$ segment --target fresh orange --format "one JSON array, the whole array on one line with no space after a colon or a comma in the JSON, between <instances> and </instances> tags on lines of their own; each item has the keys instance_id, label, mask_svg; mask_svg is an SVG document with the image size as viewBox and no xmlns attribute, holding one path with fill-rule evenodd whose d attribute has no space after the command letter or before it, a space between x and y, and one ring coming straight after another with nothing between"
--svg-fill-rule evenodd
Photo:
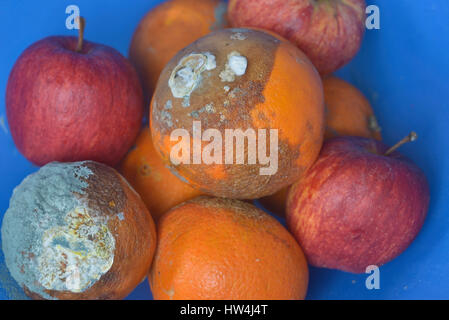
<instances>
[{"instance_id":1,"label":"fresh orange","mask_svg":"<svg viewBox=\"0 0 449 320\"><path fill-rule=\"evenodd\" d=\"M291 234L276 220L254 206L242 201L209 197L200 197L189 201L173 209L161 218L158 225L158 244L149 279L154 299L229 299L233 300L246 299L301 299L305 298L308 282L308 267L302 250Z\"/></svg>"},{"instance_id":2,"label":"fresh orange","mask_svg":"<svg viewBox=\"0 0 449 320\"><path fill-rule=\"evenodd\" d=\"M147 13L140 22L133 36L129 52L130 59L136 68L144 85L144 90L148 99L150 97L156 85L160 73L168 61L180 50L199 38L214 30L222 28L227 25L226 13L226 2L218 0L171 0L162 3Z\"/></svg>"},{"instance_id":3,"label":"fresh orange","mask_svg":"<svg viewBox=\"0 0 449 320\"><path fill-rule=\"evenodd\" d=\"M200 195L201 192L193 188L172 173L163 163L153 146L151 136L148 128L143 128L136 142L135 147L131 150L123 161L121 165L120 171L127 180L140 195L156 222L166 211L185 201Z\"/></svg>"}]
</instances>

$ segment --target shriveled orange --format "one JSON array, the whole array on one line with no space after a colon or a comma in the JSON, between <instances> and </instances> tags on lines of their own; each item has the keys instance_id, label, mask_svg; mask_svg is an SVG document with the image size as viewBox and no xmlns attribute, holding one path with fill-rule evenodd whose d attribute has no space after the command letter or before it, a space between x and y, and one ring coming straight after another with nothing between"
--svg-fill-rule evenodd
<instances>
[{"instance_id":1,"label":"shriveled orange","mask_svg":"<svg viewBox=\"0 0 449 320\"><path fill-rule=\"evenodd\" d=\"M215 196L242 199L253 199L272 194L297 180L314 162L322 145L324 130L324 98L320 76L310 61L300 50L284 39L259 30L249 29L224 29L212 33L198 40L178 53L166 66L159 79L151 104L150 122L154 145L164 160L195 187ZM217 130L224 141L227 130L253 131L256 136L261 129L266 133L266 141L257 139L257 148L264 142L269 155L270 139L275 136L270 130L277 134L278 149L273 146L272 155L276 152L278 159L276 170L267 174L261 171L270 165L262 163L258 150L248 148L248 137L244 142L244 155L239 163L235 156L233 163L226 162L225 155L228 151L224 146L217 153L220 161L209 163L194 163L194 148L190 148L189 163L173 161L172 150L181 141L171 139L171 134L177 129L185 130L194 138L194 122L200 122L203 132L210 129ZM203 139L200 143L203 156L209 143ZM257 162L250 163L249 156L257 156ZM230 150L234 156L237 150L235 143Z\"/></svg>"},{"instance_id":2,"label":"shriveled orange","mask_svg":"<svg viewBox=\"0 0 449 320\"><path fill-rule=\"evenodd\" d=\"M362 92L348 82L333 76L328 76L323 79L323 85L326 108L326 127L325 138L329 138L342 135L357 136L381 140L380 128L369 101Z\"/></svg>"},{"instance_id":3,"label":"shriveled orange","mask_svg":"<svg viewBox=\"0 0 449 320\"><path fill-rule=\"evenodd\" d=\"M208 197L200 197L189 201L173 209L161 218L158 225L158 244L149 279L154 299L229 299L233 300L246 299L301 299L305 298L308 282L308 267L302 250L291 234L277 220L250 204L236 200Z\"/></svg>"},{"instance_id":4,"label":"shriveled orange","mask_svg":"<svg viewBox=\"0 0 449 320\"><path fill-rule=\"evenodd\" d=\"M154 148L149 130L148 128L143 128L136 142L135 146L128 154L121 164L120 171L127 180L139 194L156 222L166 211L185 201L200 195L201 192L193 188L176 176L165 166Z\"/></svg>"},{"instance_id":5,"label":"shriveled orange","mask_svg":"<svg viewBox=\"0 0 449 320\"><path fill-rule=\"evenodd\" d=\"M129 57L139 73L147 98L151 96L160 73L168 61L180 50L199 38L214 30L227 27L226 10L226 2L219 0L171 0L164 2L148 12L140 22L133 36L129 51Z\"/></svg>"}]
</instances>

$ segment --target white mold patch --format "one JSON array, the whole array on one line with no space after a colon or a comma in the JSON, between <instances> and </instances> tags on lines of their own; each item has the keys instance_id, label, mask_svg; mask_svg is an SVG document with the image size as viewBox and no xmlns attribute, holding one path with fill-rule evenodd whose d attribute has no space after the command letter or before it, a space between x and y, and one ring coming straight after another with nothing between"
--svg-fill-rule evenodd
<instances>
[{"instance_id":1,"label":"white mold patch","mask_svg":"<svg viewBox=\"0 0 449 320\"><path fill-rule=\"evenodd\" d=\"M172 94L175 98L183 98L187 97L195 90L201 79L201 73L207 70L208 71L215 69L216 65L215 56L207 52L198 54L193 53L181 59L177 66L174 69L169 79L168 84L171 90Z\"/></svg>"},{"instance_id":2,"label":"white mold patch","mask_svg":"<svg viewBox=\"0 0 449 320\"><path fill-rule=\"evenodd\" d=\"M168 100L164 106L164 110L165 109L167 110L172 109L172 101L170 100Z\"/></svg>"},{"instance_id":3,"label":"white mold patch","mask_svg":"<svg viewBox=\"0 0 449 320\"><path fill-rule=\"evenodd\" d=\"M185 96L182 102L182 106L185 107L189 107L190 105L190 96Z\"/></svg>"},{"instance_id":4,"label":"white mold patch","mask_svg":"<svg viewBox=\"0 0 449 320\"><path fill-rule=\"evenodd\" d=\"M201 109L192 111L189 115L190 116L194 118L199 118L200 116L200 114L205 113L212 114L216 112L215 108L214 107L213 103L208 103L210 104L207 104L203 107Z\"/></svg>"},{"instance_id":5,"label":"white mold patch","mask_svg":"<svg viewBox=\"0 0 449 320\"><path fill-rule=\"evenodd\" d=\"M206 70L210 71L216 68L216 63L215 56L208 52L204 53L204 57L205 55L207 59L206 62Z\"/></svg>"},{"instance_id":6,"label":"white mold patch","mask_svg":"<svg viewBox=\"0 0 449 320\"><path fill-rule=\"evenodd\" d=\"M244 35L244 34L240 32L235 32L237 33L234 33L229 37L233 40L238 40L242 41L247 39L246 35Z\"/></svg>"},{"instance_id":7,"label":"white mold patch","mask_svg":"<svg viewBox=\"0 0 449 320\"><path fill-rule=\"evenodd\" d=\"M215 107L214 109L213 103L209 103L211 104L206 104L200 111L206 112L209 113L214 113L215 111Z\"/></svg>"},{"instance_id":8,"label":"white mold patch","mask_svg":"<svg viewBox=\"0 0 449 320\"><path fill-rule=\"evenodd\" d=\"M228 56L228 60L225 66L225 68L220 74L220 79L224 82L233 82L236 76L240 76L245 75L248 63L247 58L243 56L237 51L232 51Z\"/></svg>"},{"instance_id":9,"label":"white mold patch","mask_svg":"<svg viewBox=\"0 0 449 320\"><path fill-rule=\"evenodd\" d=\"M228 63L230 68L234 73L235 75L240 76L244 75L246 71L247 65L247 58L239 55L234 55L229 58L229 62Z\"/></svg>"},{"instance_id":10,"label":"white mold patch","mask_svg":"<svg viewBox=\"0 0 449 320\"><path fill-rule=\"evenodd\" d=\"M86 209L78 207L68 213L65 218L66 225L53 227L43 233L41 255L37 258L39 274L38 279L42 286L50 290L56 290L60 291L67 290L73 292L83 292L100 279L102 275L109 271L114 261L115 240L108 228L107 225L93 219L88 213Z\"/></svg>"},{"instance_id":11,"label":"white mold patch","mask_svg":"<svg viewBox=\"0 0 449 320\"><path fill-rule=\"evenodd\" d=\"M173 125L172 116L170 112L163 110L161 113L161 118L164 123L169 127L172 127Z\"/></svg>"}]
</instances>

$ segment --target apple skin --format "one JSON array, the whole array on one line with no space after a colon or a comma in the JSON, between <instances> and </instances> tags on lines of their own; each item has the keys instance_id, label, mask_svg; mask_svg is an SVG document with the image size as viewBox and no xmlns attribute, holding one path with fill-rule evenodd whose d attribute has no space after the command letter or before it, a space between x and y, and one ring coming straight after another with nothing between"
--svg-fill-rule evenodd
<instances>
[{"instance_id":1,"label":"apple skin","mask_svg":"<svg viewBox=\"0 0 449 320\"><path fill-rule=\"evenodd\" d=\"M359 51L365 28L365 16L366 4L364 0L296 0L292 1L278 0L230 0L228 8L228 18L232 27L255 27L269 30L277 33L294 43L309 57L321 75L330 74L350 61Z\"/></svg>"},{"instance_id":2,"label":"apple skin","mask_svg":"<svg viewBox=\"0 0 449 320\"><path fill-rule=\"evenodd\" d=\"M132 145L140 129L143 115L143 98L142 89L136 72L130 63L116 49L84 40L82 51L78 53L75 49L78 41L77 37L53 36L41 40L33 44L24 51L16 62L9 76L6 94L6 108L8 121L14 142L21 153L34 164L41 166L52 161L69 162L85 160L93 160L114 166L121 160Z\"/></svg>"},{"instance_id":3,"label":"apple skin","mask_svg":"<svg viewBox=\"0 0 449 320\"><path fill-rule=\"evenodd\" d=\"M421 229L427 213L429 201L429 187L425 176L419 168L395 151L387 156L382 155L389 148L377 140L355 137L337 137L326 141L317 161L300 181L293 185L288 194L287 207L287 225L305 252L309 263L314 266L340 270L355 273L364 273L369 265L381 265L393 259L407 248Z\"/></svg>"}]
</instances>

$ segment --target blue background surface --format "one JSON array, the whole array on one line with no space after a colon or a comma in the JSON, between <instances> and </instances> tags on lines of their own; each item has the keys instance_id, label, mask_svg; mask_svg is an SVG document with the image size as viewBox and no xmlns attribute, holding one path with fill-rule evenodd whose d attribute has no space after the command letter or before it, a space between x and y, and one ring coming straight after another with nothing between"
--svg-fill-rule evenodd
<instances>
[{"instance_id":1,"label":"blue background surface","mask_svg":"<svg viewBox=\"0 0 449 320\"><path fill-rule=\"evenodd\" d=\"M414 129L419 135L418 142L401 147L401 152L410 158L422 168L427 176L431 187L431 202L427 220L419 236L403 254L393 261L380 268L380 290L368 290L365 286L366 274L356 275L330 270L311 268L308 298L313 299L449 299L449 139L448 134L449 112L449 0L367 0L368 4L378 5L381 13L381 30L367 30L361 52L350 64L336 73L355 85L365 93L372 103L383 131L384 142L391 145ZM126 56L132 34L138 22L148 10L161 1L141 0L124 1L114 0L59 0L49 1L1 0L0 5L0 28L1 32L0 73L0 219L7 209L13 188L19 184L23 178L38 169L21 156L15 147L7 125L4 98L8 76L16 59L27 46L44 37L57 34L76 35L76 30L66 30L65 25L66 15L65 10L68 5L77 4L87 21L86 39L106 44L115 48ZM146 280L130 295L130 299L151 299L151 293ZM0 282L6 282L3 259L0 253ZM0 299L8 298L10 293L0 286Z\"/></svg>"}]
</instances>

